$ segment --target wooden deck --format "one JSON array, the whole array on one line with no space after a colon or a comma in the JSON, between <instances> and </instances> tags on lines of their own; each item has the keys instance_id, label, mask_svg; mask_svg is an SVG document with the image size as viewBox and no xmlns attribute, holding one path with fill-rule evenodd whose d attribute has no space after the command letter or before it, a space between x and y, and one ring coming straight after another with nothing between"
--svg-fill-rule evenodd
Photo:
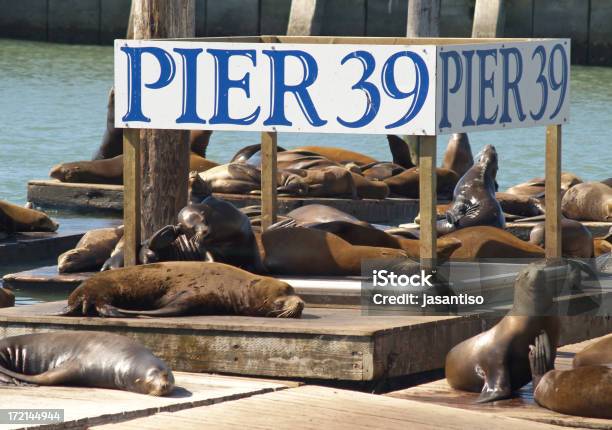
<instances>
[{"instance_id":1,"label":"wooden deck","mask_svg":"<svg viewBox=\"0 0 612 430\"><path fill-rule=\"evenodd\" d=\"M81 212L100 212L121 213L123 208L123 186L115 185L63 183L56 180L33 180L28 182L28 200L41 207L66 209ZM296 208L309 204L323 204L331 206L353 215L362 220L373 223L392 224L398 224L402 222L411 222L416 216L419 210L419 199L395 198L388 198L383 200L365 199L356 200L333 198L310 198L278 197L278 208L279 214L285 214ZM216 194L214 195L232 203L238 207L242 207L262 204L259 196L251 196L227 194Z\"/></svg>"},{"instance_id":2,"label":"wooden deck","mask_svg":"<svg viewBox=\"0 0 612 430\"><path fill-rule=\"evenodd\" d=\"M612 420L595 419L569 416L551 411L537 405L533 400L532 385L528 384L519 393L519 397L487 404L480 404L474 403L479 394L462 392L452 389L444 379L437 381L386 394L386 396L461 409L466 410L494 414L500 417L517 418L525 420L554 424L560 426L597 429L612 429ZM559 349L554 367L561 370L571 368L571 362L574 355L589 344L600 339L596 338L575 344L568 345Z\"/></svg>"},{"instance_id":3,"label":"wooden deck","mask_svg":"<svg viewBox=\"0 0 612 430\"><path fill-rule=\"evenodd\" d=\"M51 427L62 428L84 428L94 425L147 416L164 411L176 412L188 408L216 404L298 386L298 383L190 373L174 372L176 388L169 397L156 397L116 390L73 387L1 387L0 392L0 401L5 408L48 409L62 409L64 413L64 422ZM0 425L1 429L11 429L24 428L20 425Z\"/></svg>"},{"instance_id":4,"label":"wooden deck","mask_svg":"<svg viewBox=\"0 0 612 430\"><path fill-rule=\"evenodd\" d=\"M95 427L96 430L199 429L206 428L223 430L227 429L296 430L365 430L378 429L393 430L426 429L437 430L441 429L474 430L560 429L555 426L471 411L460 411L447 407L363 393L316 386L304 386L213 405L174 412L162 412L149 417Z\"/></svg>"}]
</instances>

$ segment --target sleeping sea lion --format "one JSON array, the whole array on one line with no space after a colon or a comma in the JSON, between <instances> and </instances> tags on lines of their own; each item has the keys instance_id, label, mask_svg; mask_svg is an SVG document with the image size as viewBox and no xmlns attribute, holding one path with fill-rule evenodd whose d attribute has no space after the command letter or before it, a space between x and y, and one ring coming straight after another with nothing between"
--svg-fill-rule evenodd
<instances>
[{"instance_id":1,"label":"sleeping sea lion","mask_svg":"<svg viewBox=\"0 0 612 430\"><path fill-rule=\"evenodd\" d=\"M383 181L386 179L401 173L405 171L405 168L397 164L390 162L376 162L361 167L362 173L364 177L372 181Z\"/></svg>"},{"instance_id":2,"label":"sleeping sea lion","mask_svg":"<svg viewBox=\"0 0 612 430\"><path fill-rule=\"evenodd\" d=\"M377 162L377 160L364 154L342 148L317 146L304 146L295 149L295 151L305 151L318 154L334 162L341 164L354 163L359 166Z\"/></svg>"},{"instance_id":3,"label":"sleeping sea lion","mask_svg":"<svg viewBox=\"0 0 612 430\"><path fill-rule=\"evenodd\" d=\"M505 219L500 204L495 196L496 190L495 180L498 168L498 162L497 153L494 146L486 144L478 161L459 180L453 192L453 201L446 214L446 220L437 222L437 232L444 234L461 228L477 226L492 226L500 228L505 228Z\"/></svg>"},{"instance_id":4,"label":"sleeping sea lion","mask_svg":"<svg viewBox=\"0 0 612 430\"><path fill-rule=\"evenodd\" d=\"M259 165L261 163L259 154L261 150L261 143L247 146L242 148L231 158L230 163L244 163L255 164ZM277 153L286 151L283 147L277 146ZM255 160L249 161L257 153L257 163Z\"/></svg>"},{"instance_id":5,"label":"sleeping sea lion","mask_svg":"<svg viewBox=\"0 0 612 430\"><path fill-rule=\"evenodd\" d=\"M466 133L454 133L449 140L444 156L442 167L456 172L460 178L473 166L474 162L470 144Z\"/></svg>"},{"instance_id":6,"label":"sleeping sea lion","mask_svg":"<svg viewBox=\"0 0 612 430\"><path fill-rule=\"evenodd\" d=\"M66 316L96 314L103 317L152 316L161 317L191 315L233 315L290 318L300 318L305 303L296 295L290 285L277 279L256 275L235 267L220 263L208 262L194 262L180 261L135 266L97 273L85 281L69 296L67 306L61 314Z\"/></svg>"},{"instance_id":7,"label":"sleeping sea lion","mask_svg":"<svg viewBox=\"0 0 612 430\"><path fill-rule=\"evenodd\" d=\"M4 201L0 200L0 232L11 234L18 232L53 232L57 230L59 225L43 212L36 210L23 207Z\"/></svg>"},{"instance_id":8,"label":"sleeping sea lion","mask_svg":"<svg viewBox=\"0 0 612 430\"><path fill-rule=\"evenodd\" d=\"M419 168L413 167L400 173L384 180L393 195L415 199L419 197ZM452 198L453 191L459 179L458 175L453 171L441 168L436 168L437 182L437 195L439 199L448 200Z\"/></svg>"},{"instance_id":9,"label":"sleeping sea lion","mask_svg":"<svg viewBox=\"0 0 612 430\"><path fill-rule=\"evenodd\" d=\"M330 166L329 167L314 169L286 169L278 172L278 192L301 196L316 197L345 197L353 199L357 199L357 191L351 173L343 167Z\"/></svg>"},{"instance_id":10,"label":"sleeping sea lion","mask_svg":"<svg viewBox=\"0 0 612 430\"><path fill-rule=\"evenodd\" d=\"M261 173L259 169L248 164L242 163L230 163L215 167L199 174L199 178L206 183L212 192L232 194L247 194L254 191L259 191L261 186Z\"/></svg>"},{"instance_id":11,"label":"sleeping sea lion","mask_svg":"<svg viewBox=\"0 0 612 430\"><path fill-rule=\"evenodd\" d=\"M123 236L123 225L116 228L106 228L90 230L80 239L75 248L65 252L58 257L58 269L59 273L69 273L93 271L99 270L106 261L110 258L111 254L119 241Z\"/></svg>"},{"instance_id":12,"label":"sleeping sea lion","mask_svg":"<svg viewBox=\"0 0 612 430\"><path fill-rule=\"evenodd\" d=\"M116 389L156 396L168 395L174 389L174 377L168 366L148 349L127 337L111 333L88 331L66 331L62 332L38 333L9 337L0 340L0 384L9 385L35 384L45 386L66 385Z\"/></svg>"},{"instance_id":13,"label":"sleeping sea lion","mask_svg":"<svg viewBox=\"0 0 612 430\"><path fill-rule=\"evenodd\" d=\"M537 199L530 196L517 194L513 194L502 192L495 193L495 197L500 204L502 211L506 214L514 215L522 217L531 217L540 215L544 213L544 208L541 202Z\"/></svg>"},{"instance_id":14,"label":"sleeping sea lion","mask_svg":"<svg viewBox=\"0 0 612 430\"><path fill-rule=\"evenodd\" d=\"M585 182L577 185L569 189L563 196L561 204L561 209L564 216L573 219L587 221L597 221L608 222L612 221L612 188L600 182Z\"/></svg>"},{"instance_id":15,"label":"sleeping sea lion","mask_svg":"<svg viewBox=\"0 0 612 430\"><path fill-rule=\"evenodd\" d=\"M568 258L592 258L594 255L594 244L591 232L580 222L562 217L561 222L562 234L562 256ZM544 248L545 244L545 223L541 222L532 228L530 233L529 242Z\"/></svg>"},{"instance_id":16,"label":"sleeping sea lion","mask_svg":"<svg viewBox=\"0 0 612 430\"><path fill-rule=\"evenodd\" d=\"M545 178L534 178L526 182L514 186L505 191L508 193L518 195L525 195L543 199L545 191ZM578 176L568 172L561 172L561 196L569 189L574 186L583 182Z\"/></svg>"}]
</instances>

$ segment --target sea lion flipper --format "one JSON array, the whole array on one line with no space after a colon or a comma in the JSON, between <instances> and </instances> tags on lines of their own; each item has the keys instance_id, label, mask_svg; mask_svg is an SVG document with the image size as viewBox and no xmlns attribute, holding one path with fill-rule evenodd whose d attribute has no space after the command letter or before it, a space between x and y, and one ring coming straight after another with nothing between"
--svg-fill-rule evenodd
<instances>
[{"instance_id":1,"label":"sea lion flipper","mask_svg":"<svg viewBox=\"0 0 612 430\"><path fill-rule=\"evenodd\" d=\"M480 395L476 401L476 403L485 403L509 398L512 394L509 372L507 366L503 365L498 365L494 366L489 366L489 372L484 374L484 384Z\"/></svg>"},{"instance_id":2,"label":"sea lion flipper","mask_svg":"<svg viewBox=\"0 0 612 430\"><path fill-rule=\"evenodd\" d=\"M534 392L542 377L549 371L554 369L554 360L550 343L550 339L545 331L543 331L535 338L534 345L529 345L529 352L528 356L533 382L532 384Z\"/></svg>"}]
</instances>

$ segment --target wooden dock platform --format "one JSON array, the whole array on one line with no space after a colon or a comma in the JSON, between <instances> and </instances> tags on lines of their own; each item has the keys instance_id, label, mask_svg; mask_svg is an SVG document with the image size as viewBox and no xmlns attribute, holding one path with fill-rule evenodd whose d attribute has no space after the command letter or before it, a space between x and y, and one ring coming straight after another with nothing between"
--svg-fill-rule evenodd
<instances>
[{"instance_id":1,"label":"wooden dock platform","mask_svg":"<svg viewBox=\"0 0 612 430\"><path fill-rule=\"evenodd\" d=\"M56 208L81 212L106 212L120 214L123 209L123 186L116 185L64 183L55 180L30 180L28 184L28 200L43 208ZM296 208L309 204L323 204L331 206L353 215L366 222L386 224L396 224L413 221L419 210L419 199L397 198L388 198L383 200L369 199L311 198L284 197L278 196L278 214L285 214ZM255 195L214 194L216 196L232 203L238 207L243 207L261 204L261 198Z\"/></svg>"},{"instance_id":2,"label":"wooden dock platform","mask_svg":"<svg viewBox=\"0 0 612 430\"><path fill-rule=\"evenodd\" d=\"M125 318L63 317L54 315L65 305L64 301L0 309L0 337L39 332L65 330L94 330L114 332L127 335L146 345L178 371L227 373L262 377L355 381L366 382L408 377L442 368L447 353L454 345L490 327L498 318L483 315L461 316L365 316L359 308L306 307L301 319L284 319L229 316L203 316L156 318ZM612 318L581 315L563 318L562 343L567 344L602 335L612 330Z\"/></svg>"},{"instance_id":3,"label":"wooden dock platform","mask_svg":"<svg viewBox=\"0 0 612 430\"><path fill-rule=\"evenodd\" d=\"M215 375L174 372L176 389L169 397L157 397L117 390L76 387L3 387L0 391L0 401L3 407L33 409L37 408L48 409L60 409L64 411L64 422L48 425L52 428L89 428L90 426L147 416L162 412L174 412L190 408L205 406L296 387L298 383ZM24 425L0 425L1 429L13 429L24 428Z\"/></svg>"},{"instance_id":4,"label":"wooden dock platform","mask_svg":"<svg viewBox=\"0 0 612 430\"><path fill-rule=\"evenodd\" d=\"M533 398L531 383L521 389L517 398L509 399L486 404L480 404L474 403L479 394L462 392L452 389L445 379L385 394L390 397L416 401L431 405L445 406L459 409L492 414L501 417L513 418L562 426L576 428L605 429L612 429L612 420L585 418L565 415L543 408L536 404ZM554 368L562 370L571 368L571 362L575 354L601 338L596 338L562 347L558 350Z\"/></svg>"}]
</instances>

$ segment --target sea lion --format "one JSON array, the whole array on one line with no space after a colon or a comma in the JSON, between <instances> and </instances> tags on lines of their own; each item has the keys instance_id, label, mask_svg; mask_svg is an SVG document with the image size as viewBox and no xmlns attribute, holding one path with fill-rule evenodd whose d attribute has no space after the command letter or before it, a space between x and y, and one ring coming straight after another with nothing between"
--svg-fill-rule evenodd
<instances>
[{"instance_id":1,"label":"sea lion","mask_svg":"<svg viewBox=\"0 0 612 430\"><path fill-rule=\"evenodd\" d=\"M298 227L291 227L264 231L261 237L265 255L264 264L270 273L292 275L329 276L356 276L361 274L361 262L365 259L404 259L408 257L404 251L397 249L353 245L333 234L322 230Z\"/></svg>"},{"instance_id":2,"label":"sea lion","mask_svg":"<svg viewBox=\"0 0 612 430\"><path fill-rule=\"evenodd\" d=\"M574 358L574 368L570 370L554 370L554 356L548 335L544 332L536 337L534 345L530 345L529 359L532 375L534 391L534 399L540 406L563 414L596 418L612 419L612 363L610 359L612 347L607 339L585 348L584 352L593 347L604 349L602 356L592 355L586 363L575 362L580 353ZM597 344L604 341L603 345Z\"/></svg>"},{"instance_id":3,"label":"sea lion","mask_svg":"<svg viewBox=\"0 0 612 430\"><path fill-rule=\"evenodd\" d=\"M40 211L23 207L4 201L0 200L0 232L11 234L18 232L54 232L59 228L59 224L54 221L47 215Z\"/></svg>"},{"instance_id":4,"label":"sea lion","mask_svg":"<svg viewBox=\"0 0 612 430\"><path fill-rule=\"evenodd\" d=\"M474 161L467 133L454 133L449 140L447 146L442 163L442 167L456 172L459 177L461 177L473 166Z\"/></svg>"},{"instance_id":5,"label":"sea lion","mask_svg":"<svg viewBox=\"0 0 612 430\"><path fill-rule=\"evenodd\" d=\"M212 134L212 130L191 130L190 135L189 143L191 154L204 158L206 157L206 153L210 140Z\"/></svg>"},{"instance_id":6,"label":"sea lion","mask_svg":"<svg viewBox=\"0 0 612 430\"><path fill-rule=\"evenodd\" d=\"M545 178L535 178L509 188L506 192L512 194L530 196L543 199L545 191ZM574 186L583 182L579 177L569 172L561 172L561 183L560 187L562 196L566 191Z\"/></svg>"},{"instance_id":7,"label":"sea lion","mask_svg":"<svg viewBox=\"0 0 612 430\"><path fill-rule=\"evenodd\" d=\"M498 168L498 162L497 153L494 146L486 144L479 159L459 180L453 192L453 201L446 214L446 219L437 223L438 232L444 234L461 228L477 226L492 226L500 228L505 228L505 220L501 206L495 196L496 190L495 180Z\"/></svg>"},{"instance_id":8,"label":"sea lion","mask_svg":"<svg viewBox=\"0 0 612 430\"><path fill-rule=\"evenodd\" d=\"M610 187L612 187L612 177L601 181L601 183L602 183Z\"/></svg>"},{"instance_id":9,"label":"sea lion","mask_svg":"<svg viewBox=\"0 0 612 430\"><path fill-rule=\"evenodd\" d=\"M292 195L314 197L345 197L353 199L357 199L357 193L353 178L349 171L341 167L331 166L318 169L286 169L278 172L278 192L283 193L287 193Z\"/></svg>"},{"instance_id":10,"label":"sea lion","mask_svg":"<svg viewBox=\"0 0 612 430\"><path fill-rule=\"evenodd\" d=\"M66 385L116 389L156 396L163 396L171 393L174 387L174 376L168 366L148 349L127 337L111 333L88 331L66 331L60 332L38 333L9 337L0 340L0 384L21 386L20 382L45 386Z\"/></svg>"},{"instance_id":11,"label":"sea lion","mask_svg":"<svg viewBox=\"0 0 612 430\"><path fill-rule=\"evenodd\" d=\"M405 171L382 181L388 185L390 190L393 195L409 198L419 198L419 169L416 166ZM436 168L437 182L437 195L439 199L448 200L452 198L453 191L459 179L458 175L453 171L446 169Z\"/></svg>"},{"instance_id":12,"label":"sea lion","mask_svg":"<svg viewBox=\"0 0 612 430\"><path fill-rule=\"evenodd\" d=\"M612 221L612 188L600 182L587 182L576 185L568 190L563 196L561 203L561 208L563 215L572 219L588 221L599 221L608 222Z\"/></svg>"},{"instance_id":13,"label":"sea lion","mask_svg":"<svg viewBox=\"0 0 612 430\"><path fill-rule=\"evenodd\" d=\"M231 158L230 163L247 163L255 165L260 165L261 161L260 160L261 143L247 146L242 148ZM283 147L277 146L277 153L286 151ZM254 158L251 162L250 159L256 154L257 162Z\"/></svg>"},{"instance_id":14,"label":"sea lion","mask_svg":"<svg viewBox=\"0 0 612 430\"><path fill-rule=\"evenodd\" d=\"M594 246L594 257L598 257L608 253L612 253L612 226L607 235L602 237L594 238L593 242Z\"/></svg>"},{"instance_id":15,"label":"sea lion","mask_svg":"<svg viewBox=\"0 0 612 430\"><path fill-rule=\"evenodd\" d=\"M372 226L368 223L360 220L352 215L333 207L321 204L308 204L294 209L286 214L287 217L294 220L293 226L308 226L312 224L322 223L336 221L345 221L369 227Z\"/></svg>"},{"instance_id":16,"label":"sea lion","mask_svg":"<svg viewBox=\"0 0 612 430\"><path fill-rule=\"evenodd\" d=\"M300 318L305 303L295 294L293 288L289 284L273 278L255 275L239 268L220 263L210 262L194 262L180 261L134 266L98 273L85 281L69 296L67 307L60 313L65 316L96 314L103 317L150 316L161 317L191 315L207 315L211 314L293 318Z\"/></svg>"},{"instance_id":17,"label":"sea lion","mask_svg":"<svg viewBox=\"0 0 612 430\"><path fill-rule=\"evenodd\" d=\"M592 258L594 255L594 246L592 234L583 224L577 221L568 219L563 217L561 220L562 236L562 256L568 258ZM530 233L529 242L544 248L545 244L545 222L537 223L532 229Z\"/></svg>"},{"instance_id":18,"label":"sea lion","mask_svg":"<svg viewBox=\"0 0 612 430\"><path fill-rule=\"evenodd\" d=\"M119 268L124 267L124 248L125 242L123 236L117 244L111 253L109 258L105 261L100 270L102 271L111 270Z\"/></svg>"},{"instance_id":19,"label":"sea lion","mask_svg":"<svg viewBox=\"0 0 612 430\"><path fill-rule=\"evenodd\" d=\"M387 139L390 151L392 155L392 159L394 164L398 165L406 169L416 167L415 160L413 160L411 154L409 145L402 139L398 136L394 135L387 135Z\"/></svg>"},{"instance_id":20,"label":"sea lion","mask_svg":"<svg viewBox=\"0 0 612 430\"><path fill-rule=\"evenodd\" d=\"M376 162L361 167L362 172L363 176L371 181L383 181L386 179L401 173L405 171L405 168L397 164L390 162Z\"/></svg>"},{"instance_id":21,"label":"sea lion","mask_svg":"<svg viewBox=\"0 0 612 430\"><path fill-rule=\"evenodd\" d=\"M544 249L534 244L521 240L509 232L495 227L487 226L477 226L457 230L442 236L438 240L448 238L452 238L461 241L461 246L452 252L449 258L455 261L476 261L483 258L497 258L501 259L510 258L522 258L526 259L539 258L543 258L545 254Z\"/></svg>"},{"instance_id":22,"label":"sea lion","mask_svg":"<svg viewBox=\"0 0 612 430\"><path fill-rule=\"evenodd\" d=\"M295 151L305 151L318 154L334 162L341 164L354 163L359 166L377 162L377 160L364 154L342 148L334 147L310 146L304 146L295 149Z\"/></svg>"},{"instance_id":23,"label":"sea lion","mask_svg":"<svg viewBox=\"0 0 612 430\"><path fill-rule=\"evenodd\" d=\"M544 208L539 200L530 196L517 194L513 194L502 192L496 192L495 197L500 204L502 211L506 214L514 215L522 217L531 217L540 215L544 213Z\"/></svg>"},{"instance_id":24,"label":"sea lion","mask_svg":"<svg viewBox=\"0 0 612 430\"><path fill-rule=\"evenodd\" d=\"M0 308L11 307L15 305L15 297L12 291L8 289L0 287Z\"/></svg>"},{"instance_id":25,"label":"sea lion","mask_svg":"<svg viewBox=\"0 0 612 430\"><path fill-rule=\"evenodd\" d=\"M199 178L208 185L212 192L232 194L247 194L255 191L259 191L261 186L261 173L259 169L248 164L242 163L230 163L215 167L199 174Z\"/></svg>"},{"instance_id":26,"label":"sea lion","mask_svg":"<svg viewBox=\"0 0 612 430\"><path fill-rule=\"evenodd\" d=\"M49 176L62 182L75 183L85 183L106 184L121 185L123 182L123 156L119 155L112 158L106 159L99 159L91 161L80 161L63 163L53 166L49 174Z\"/></svg>"},{"instance_id":27,"label":"sea lion","mask_svg":"<svg viewBox=\"0 0 612 430\"><path fill-rule=\"evenodd\" d=\"M58 257L58 269L59 273L70 273L91 271L100 269L103 264L110 258L111 254L119 241L123 236L123 225L116 228L106 228L90 230L80 239L75 248L65 252Z\"/></svg>"},{"instance_id":28,"label":"sea lion","mask_svg":"<svg viewBox=\"0 0 612 430\"><path fill-rule=\"evenodd\" d=\"M581 351L576 354L573 359L573 368L579 367L597 365L612 367L612 334L610 334L587 346Z\"/></svg>"},{"instance_id":29,"label":"sea lion","mask_svg":"<svg viewBox=\"0 0 612 430\"><path fill-rule=\"evenodd\" d=\"M481 393L478 399L479 403L488 402L507 398L531 380L530 366L528 356L530 343L541 331L545 331L551 338L551 353L554 358L559 337L559 317L554 315L553 298L564 287L570 286L580 280L580 269L572 264L550 266L544 261L530 264L518 274L514 286L514 303L512 308L502 320L492 328L460 343L450 350L446 358L445 373L449 385L455 389Z\"/></svg>"},{"instance_id":30,"label":"sea lion","mask_svg":"<svg viewBox=\"0 0 612 430\"><path fill-rule=\"evenodd\" d=\"M384 199L388 197L390 193L390 190L387 184L382 181L371 180L359 174L352 171L350 171L356 191L358 197L364 199Z\"/></svg>"},{"instance_id":31,"label":"sea lion","mask_svg":"<svg viewBox=\"0 0 612 430\"><path fill-rule=\"evenodd\" d=\"M111 159L117 156L123 154L123 128L115 128L115 98L114 87L111 87L108 98L107 109L106 129L103 135L102 142L94 156L93 160Z\"/></svg>"}]
</instances>

